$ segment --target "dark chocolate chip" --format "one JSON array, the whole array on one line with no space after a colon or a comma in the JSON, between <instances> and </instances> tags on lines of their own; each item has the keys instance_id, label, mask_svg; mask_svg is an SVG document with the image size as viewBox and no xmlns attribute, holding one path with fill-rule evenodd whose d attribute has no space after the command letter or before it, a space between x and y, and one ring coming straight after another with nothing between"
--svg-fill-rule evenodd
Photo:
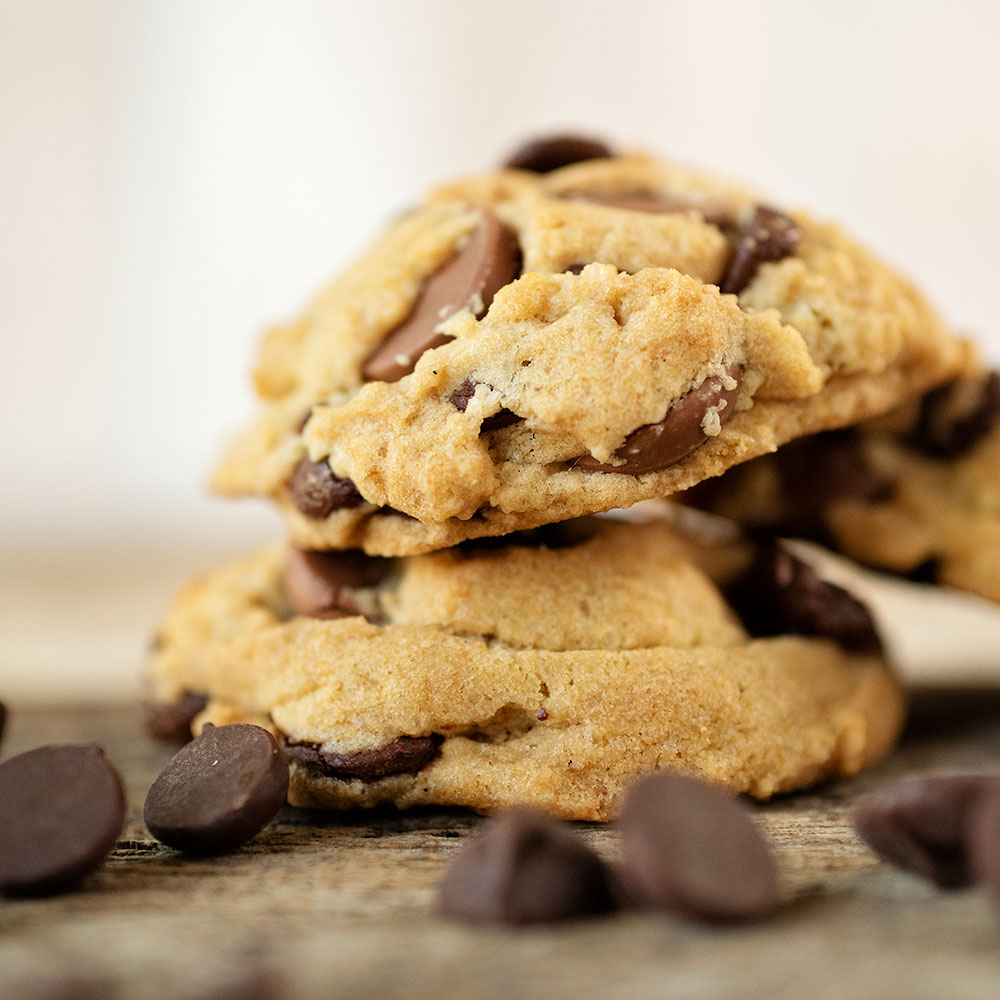
<instances>
[{"instance_id":1,"label":"dark chocolate chip","mask_svg":"<svg viewBox=\"0 0 1000 1000\"><path fill-rule=\"evenodd\" d=\"M684 775L661 773L642 778L627 791L618 821L622 839L623 877L627 891L642 905L678 911L689 916L716 921L758 920L771 914L778 906L777 866L767 844L744 807L735 797L714 786Z\"/></svg>"},{"instance_id":2,"label":"dark chocolate chip","mask_svg":"<svg viewBox=\"0 0 1000 1000\"><path fill-rule=\"evenodd\" d=\"M192 692L185 692L174 702L159 702L146 700L142 703L143 719L146 729L153 737L170 743L181 744L188 742L191 738L191 723L195 716L207 706L207 698L203 695Z\"/></svg>"},{"instance_id":3,"label":"dark chocolate chip","mask_svg":"<svg viewBox=\"0 0 1000 1000\"><path fill-rule=\"evenodd\" d=\"M587 137L568 134L562 134L528 141L518 148L503 164L504 168L525 170L537 173L548 173L571 164L588 160L612 158L614 154L608 145L601 141Z\"/></svg>"},{"instance_id":4,"label":"dark chocolate chip","mask_svg":"<svg viewBox=\"0 0 1000 1000\"><path fill-rule=\"evenodd\" d=\"M253 725L238 724L219 727L206 727L203 733L178 752L153 783L145 800L144 819L151 834L168 846L193 854L212 855L234 850L255 836L276 814L286 799L289 776L288 762L282 749L265 729Z\"/></svg>"},{"instance_id":5,"label":"dark chocolate chip","mask_svg":"<svg viewBox=\"0 0 1000 1000\"><path fill-rule=\"evenodd\" d=\"M364 499L350 479L335 477L326 460L314 462L304 455L294 470L290 484L292 499L298 510L311 520L323 520L336 510L355 507L363 503Z\"/></svg>"},{"instance_id":6,"label":"dark chocolate chip","mask_svg":"<svg viewBox=\"0 0 1000 1000\"><path fill-rule=\"evenodd\" d=\"M575 275L581 274L583 270L587 265L586 263L576 263L569 265L566 269L566 271Z\"/></svg>"},{"instance_id":7,"label":"dark chocolate chip","mask_svg":"<svg viewBox=\"0 0 1000 1000\"><path fill-rule=\"evenodd\" d=\"M968 843L970 823L975 805L988 793L995 793L1000 786L998 779L981 776L948 776L911 778L876 790L861 801L854 814L854 825L857 832L873 851L886 861L919 875L942 888L960 888L973 884L974 875Z\"/></svg>"},{"instance_id":8,"label":"dark chocolate chip","mask_svg":"<svg viewBox=\"0 0 1000 1000\"><path fill-rule=\"evenodd\" d=\"M357 590L375 587L383 580L391 565L391 560L368 556L359 551L318 552L290 548L286 557L284 580L288 600L295 613L317 618L332 618L365 614L357 600Z\"/></svg>"},{"instance_id":9,"label":"dark chocolate chip","mask_svg":"<svg viewBox=\"0 0 1000 1000\"><path fill-rule=\"evenodd\" d=\"M974 795L969 814L966 832L967 851L970 870L976 881L986 886L996 901L1000 904L1000 779L993 778L983 787L978 795Z\"/></svg>"},{"instance_id":10,"label":"dark chocolate chip","mask_svg":"<svg viewBox=\"0 0 1000 1000\"><path fill-rule=\"evenodd\" d=\"M12 895L40 895L69 889L98 867L115 845L124 823L125 799L121 780L100 747L92 744L45 746L17 755L0 764L0 893Z\"/></svg>"},{"instance_id":11,"label":"dark chocolate chip","mask_svg":"<svg viewBox=\"0 0 1000 1000\"><path fill-rule=\"evenodd\" d=\"M502 408L495 414L484 419L480 426L480 431L484 433L512 425L519 422L523 419L506 408ZM448 400L461 412L465 412L474 394L479 383L466 379L449 395Z\"/></svg>"},{"instance_id":12,"label":"dark chocolate chip","mask_svg":"<svg viewBox=\"0 0 1000 1000\"><path fill-rule=\"evenodd\" d=\"M439 886L439 905L442 913L456 920L482 924L528 924L565 920L608 911L614 907L608 871L601 859L560 823L534 810L522 808L509 810L490 820L482 834L460 853L450 865Z\"/></svg>"},{"instance_id":13,"label":"dark chocolate chip","mask_svg":"<svg viewBox=\"0 0 1000 1000\"><path fill-rule=\"evenodd\" d=\"M324 752L319 744L292 740L286 737L284 743L289 759L320 775L346 781L355 780L369 782L397 774L414 774L425 768L437 755L444 738L436 734L428 737L402 736L380 748L341 753Z\"/></svg>"},{"instance_id":14,"label":"dark chocolate chip","mask_svg":"<svg viewBox=\"0 0 1000 1000\"><path fill-rule=\"evenodd\" d=\"M751 635L758 637L792 634L829 639L848 650L858 652L877 651L881 645L875 623L865 605L841 587L820 579L813 568L779 543L766 542L760 544L756 558L747 573L727 590L727 597Z\"/></svg>"},{"instance_id":15,"label":"dark chocolate chip","mask_svg":"<svg viewBox=\"0 0 1000 1000\"><path fill-rule=\"evenodd\" d=\"M624 443L614 454L615 459L624 462L618 465L600 463L590 455L581 456L573 463L574 467L585 471L637 475L660 470L678 462L705 442L708 437L702 426L703 418L710 409L725 404L717 413L723 425L733 414L741 383L742 369L737 365L729 365L726 374L737 383L730 389L725 387L726 379L715 376L707 377L696 387L683 395L671 406L663 420L639 428L629 434Z\"/></svg>"},{"instance_id":16,"label":"dark chocolate chip","mask_svg":"<svg viewBox=\"0 0 1000 1000\"><path fill-rule=\"evenodd\" d=\"M516 235L490 212L484 211L481 221L466 242L445 265L428 278L411 314L390 333L364 364L362 371L367 380L393 382L412 372L420 356L426 351L448 342L453 338L436 331L451 315L465 308L472 308L478 318L485 314L498 290L513 281L520 273L521 259Z\"/></svg>"},{"instance_id":17,"label":"dark chocolate chip","mask_svg":"<svg viewBox=\"0 0 1000 1000\"><path fill-rule=\"evenodd\" d=\"M720 227L731 224L735 218L732 207L721 201L692 201L655 191L643 190L624 190L620 191L570 191L564 197L574 200L611 207L654 214L675 214L693 211L700 213L707 223Z\"/></svg>"},{"instance_id":18,"label":"dark chocolate chip","mask_svg":"<svg viewBox=\"0 0 1000 1000\"><path fill-rule=\"evenodd\" d=\"M913 445L928 455L939 458L958 458L968 453L1000 423L1000 373L992 372L976 381L966 380L951 383L927 393L922 399L918 421L910 440Z\"/></svg>"},{"instance_id":19,"label":"dark chocolate chip","mask_svg":"<svg viewBox=\"0 0 1000 1000\"><path fill-rule=\"evenodd\" d=\"M4 703L0 701L0 747L2 747L4 734L5 732L7 716L7 709Z\"/></svg>"},{"instance_id":20,"label":"dark chocolate chip","mask_svg":"<svg viewBox=\"0 0 1000 1000\"><path fill-rule=\"evenodd\" d=\"M720 290L724 293L739 294L751 283L761 263L779 261L793 253L801 240L801 232L795 221L786 215L764 206L758 206L753 217L741 234L732 258L720 283Z\"/></svg>"}]
</instances>

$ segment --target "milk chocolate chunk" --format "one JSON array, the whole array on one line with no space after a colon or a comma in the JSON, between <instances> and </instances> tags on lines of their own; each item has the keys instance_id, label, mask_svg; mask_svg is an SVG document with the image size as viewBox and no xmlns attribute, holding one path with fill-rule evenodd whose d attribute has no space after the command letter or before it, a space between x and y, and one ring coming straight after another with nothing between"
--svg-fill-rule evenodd
<instances>
[{"instance_id":1,"label":"milk chocolate chunk","mask_svg":"<svg viewBox=\"0 0 1000 1000\"><path fill-rule=\"evenodd\" d=\"M92 744L43 746L8 759L0 765L0 893L10 895L41 895L69 889L98 867L116 843L124 824L125 798L121 780L100 747Z\"/></svg>"},{"instance_id":2,"label":"milk chocolate chunk","mask_svg":"<svg viewBox=\"0 0 1000 1000\"><path fill-rule=\"evenodd\" d=\"M320 618L333 618L364 614L364 610L358 600L356 591L377 586L389 570L391 560L368 556L359 551L318 552L290 548L286 557L284 579L288 600L296 614Z\"/></svg>"},{"instance_id":3,"label":"milk chocolate chunk","mask_svg":"<svg viewBox=\"0 0 1000 1000\"><path fill-rule=\"evenodd\" d=\"M655 214L674 214L692 211L698 212L707 223L720 227L731 224L734 218L732 207L723 202L715 200L692 201L657 191L641 190L622 190L618 191L573 191L565 195L568 199L617 208Z\"/></svg>"},{"instance_id":4,"label":"milk chocolate chunk","mask_svg":"<svg viewBox=\"0 0 1000 1000\"><path fill-rule=\"evenodd\" d=\"M319 744L285 738L284 744L289 759L321 775L346 781L355 780L370 782L392 775L418 773L437 756L443 737L436 735L425 737L402 736L379 748L340 753L323 751Z\"/></svg>"},{"instance_id":5,"label":"milk chocolate chunk","mask_svg":"<svg viewBox=\"0 0 1000 1000\"><path fill-rule=\"evenodd\" d=\"M848 650L858 652L877 651L881 645L875 623L865 605L839 586L820 579L813 568L780 544L767 542L760 545L757 556L747 573L727 591L727 597L751 634L758 637L792 634L829 639Z\"/></svg>"},{"instance_id":6,"label":"milk chocolate chunk","mask_svg":"<svg viewBox=\"0 0 1000 1000\"><path fill-rule=\"evenodd\" d=\"M528 141L516 150L503 164L504 168L526 170L538 173L548 173L571 164L588 160L611 158L614 154L608 145L601 141L588 137L569 134L563 134Z\"/></svg>"},{"instance_id":7,"label":"milk chocolate chunk","mask_svg":"<svg viewBox=\"0 0 1000 1000\"><path fill-rule=\"evenodd\" d=\"M323 520L336 510L355 507L363 503L364 499L350 479L336 477L332 472L327 461L313 462L305 455L294 469L290 484L292 499L299 511L312 520Z\"/></svg>"},{"instance_id":8,"label":"milk chocolate chunk","mask_svg":"<svg viewBox=\"0 0 1000 1000\"><path fill-rule=\"evenodd\" d=\"M623 863L622 876L627 890L641 905L680 912L689 916L712 921L735 921L759 919L770 915L778 906L777 868L771 851L743 805L731 794L690 777L662 772L639 780L626 794L618 821L622 840Z\"/></svg>"},{"instance_id":9,"label":"milk chocolate chunk","mask_svg":"<svg viewBox=\"0 0 1000 1000\"><path fill-rule=\"evenodd\" d=\"M720 290L724 293L739 294L751 283L762 263L779 261L793 253L801 240L801 230L792 218L764 206L758 206L753 217L741 234L732 258L720 284Z\"/></svg>"},{"instance_id":10,"label":"milk chocolate chunk","mask_svg":"<svg viewBox=\"0 0 1000 1000\"><path fill-rule=\"evenodd\" d=\"M489 211L484 211L481 222L451 259L428 279L409 317L392 331L365 363L361 372L367 380L394 382L413 371L417 361L425 351L439 346L453 339L439 331L440 325L458 311L469 307L479 318L485 314L498 290L513 281L520 273L521 259L516 235Z\"/></svg>"},{"instance_id":11,"label":"milk chocolate chunk","mask_svg":"<svg viewBox=\"0 0 1000 1000\"><path fill-rule=\"evenodd\" d=\"M704 421L708 412L715 409L720 423L724 424L733 414L741 383L742 369L737 365L731 365L726 368L728 378L710 376L677 400L661 421L643 426L632 432L612 457L622 464L601 463L589 455L582 456L573 463L573 467L593 472L609 472L638 475L663 469L681 460L705 442L709 436L704 429ZM731 389L726 387L730 378L736 383Z\"/></svg>"},{"instance_id":12,"label":"milk chocolate chunk","mask_svg":"<svg viewBox=\"0 0 1000 1000\"><path fill-rule=\"evenodd\" d=\"M914 777L879 789L864 798L855 810L854 825L858 834L876 854L890 863L919 875L944 889L962 888L972 884L975 878L969 843L971 822L978 805L986 795L995 795L1000 788L1000 780L983 776ZM978 855L987 868L993 862L984 856L991 848L987 848Z\"/></svg>"},{"instance_id":13,"label":"milk chocolate chunk","mask_svg":"<svg viewBox=\"0 0 1000 1000\"><path fill-rule=\"evenodd\" d=\"M922 398L917 424L911 437L913 445L930 456L946 459L960 458L970 451L1000 423L1000 373L992 372L977 380L969 379L951 383L931 391Z\"/></svg>"},{"instance_id":14,"label":"milk chocolate chunk","mask_svg":"<svg viewBox=\"0 0 1000 1000\"><path fill-rule=\"evenodd\" d=\"M519 422L523 419L506 408L502 408L495 414L481 421L480 430L483 433L509 426ZM479 383L466 379L447 398L461 413L466 411Z\"/></svg>"},{"instance_id":15,"label":"milk chocolate chunk","mask_svg":"<svg viewBox=\"0 0 1000 1000\"><path fill-rule=\"evenodd\" d=\"M284 753L269 733L261 727L245 724L216 727L208 726L199 736L178 752L153 783L145 800L144 819L151 834L166 845L192 854L211 855L234 850L252 838L276 815L286 798L289 778L288 764Z\"/></svg>"},{"instance_id":16,"label":"milk chocolate chunk","mask_svg":"<svg viewBox=\"0 0 1000 1000\"><path fill-rule=\"evenodd\" d=\"M188 691L172 702L145 701L142 706L144 723L147 730L152 736L163 741L182 744L188 742L191 737L190 725L196 715L202 711L207 704L207 698L203 695Z\"/></svg>"},{"instance_id":17,"label":"milk chocolate chunk","mask_svg":"<svg viewBox=\"0 0 1000 1000\"><path fill-rule=\"evenodd\" d=\"M976 881L986 886L996 902L1000 903L1000 779L992 779L984 786L979 796L974 798L966 831L971 871Z\"/></svg>"},{"instance_id":18,"label":"milk chocolate chunk","mask_svg":"<svg viewBox=\"0 0 1000 1000\"><path fill-rule=\"evenodd\" d=\"M607 911L614 907L607 868L600 858L560 823L534 810L519 808L502 813L488 823L485 830L451 864L439 885L439 905L442 913L457 920L481 924L529 924L565 920Z\"/></svg>"}]
</instances>

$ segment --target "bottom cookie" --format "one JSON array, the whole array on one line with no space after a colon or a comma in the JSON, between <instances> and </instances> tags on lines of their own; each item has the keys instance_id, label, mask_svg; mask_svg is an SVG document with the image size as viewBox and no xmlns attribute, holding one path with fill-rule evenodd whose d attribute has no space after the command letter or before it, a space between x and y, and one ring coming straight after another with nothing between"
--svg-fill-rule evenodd
<instances>
[{"instance_id":1,"label":"bottom cookie","mask_svg":"<svg viewBox=\"0 0 1000 1000\"><path fill-rule=\"evenodd\" d=\"M284 739L292 764L289 802L306 807L349 808L387 803L460 805L483 811L525 803L571 819L612 819L627 785L641 774L660 769L688 773L760 798L859 770L887 752L901 727L903 700L864 609L844 592L823 583L787 553L755 554L745 547L698 548L663 523L631 524L597 521L579 538L513 538L505 545L470 546L404 559L372 559L349 553L305 554L274 547L192 583L179 597L160 633L149 671L154 699L166 707L193 693L209 698L193 726L252 720ZM769 637L753 638L733 607L739 607L751 629Z\"/></svg>"}]
</instances>

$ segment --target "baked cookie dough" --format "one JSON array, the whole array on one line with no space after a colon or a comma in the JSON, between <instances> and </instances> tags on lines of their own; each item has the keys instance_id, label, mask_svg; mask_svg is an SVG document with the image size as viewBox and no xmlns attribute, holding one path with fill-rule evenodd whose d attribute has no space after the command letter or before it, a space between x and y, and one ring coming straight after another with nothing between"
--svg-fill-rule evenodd
<instances>
[{"instance_id":1,"label":"baked cookie dough","mask_svg":"<svg viewBox=\"0 0 1000 1000\"><path fill-rule=\"evenodd\" d=\"M227 452L213 480L221 494L268 496L279 502L294 542L310 549L361 548L373 555L413 554L672 494L801 435L858 422L946 379L957 370L961 349L914 288L834 226L762 206L754 195L734 186L639 154L574 162L545 173L506 169L443 187L401 219L352 267L320 295L297 321L270 330L261 346L254 382L264 408L255 423Z\"/></svg>"},{"instance_id":2,"label":"baked cookie dough","mask_svg":"<svg viewBox=\"0 0 1000 1000\"><path fill-rule=\"evenodd\" d=\"M972 592L1000 602L1000 373L970 372L884 418L857 428L793 442L774 455L753 461L678 498L765 532L815 539L867 565Z\"/></svg>"},{"instance_id":3,"label":"baked cookie dough","mask_svg":"<svg viewBox=\"0 0 1000 1000\"><path fill-rule=\"evenodd\" d=\"M887 752L901 727L902 699L865 608L845 592L817 579L807 565L778 550L691 543L662 521L639 524L592 518L497 542L478 543L411 558L379 559L352 552L307 552L275 546L193 582L180 594L157 637L148 673L155 708L208 700L192 726L248 721L263 725L284 740L293 766L289 796L293 805L327 808L425 804L460 805L483 811L526 803L572 819L605 820L614 816L623 790L637 775L659 769L678 770L760 798L861 769Z\"/></svg>"}]
</instances>

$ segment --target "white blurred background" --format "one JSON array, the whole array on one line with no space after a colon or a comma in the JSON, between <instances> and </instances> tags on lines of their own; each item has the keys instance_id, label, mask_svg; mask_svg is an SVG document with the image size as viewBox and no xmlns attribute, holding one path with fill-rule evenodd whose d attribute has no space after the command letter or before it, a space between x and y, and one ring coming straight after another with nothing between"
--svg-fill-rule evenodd
<instances>
[{"instance_id":1,"label":"white blurred background","mask_svg":"<svg viewBox=\"0 0 1000 1000\"><path fill-rule=\"evenodd\" d=\"M257 334L270 321L287 318L392 216L438 179L491 167L525 136L569 128L640 146L750 182L779 201L831 215L921 283L952 323L979 336L987 356L1000 359L1000 334L993 315L1000 224L1000 6L988 0L808 3L792 0L695 4L673 0L510 0L491 6L452 0L260 0L0 0L0 416L3 432L0 508L0 697L132 694L144 636L181 578L276 533L278 521L260 504L211 501L203 484L222 443L252 412L248 373Z\"/></svg>"}]
</instances>

